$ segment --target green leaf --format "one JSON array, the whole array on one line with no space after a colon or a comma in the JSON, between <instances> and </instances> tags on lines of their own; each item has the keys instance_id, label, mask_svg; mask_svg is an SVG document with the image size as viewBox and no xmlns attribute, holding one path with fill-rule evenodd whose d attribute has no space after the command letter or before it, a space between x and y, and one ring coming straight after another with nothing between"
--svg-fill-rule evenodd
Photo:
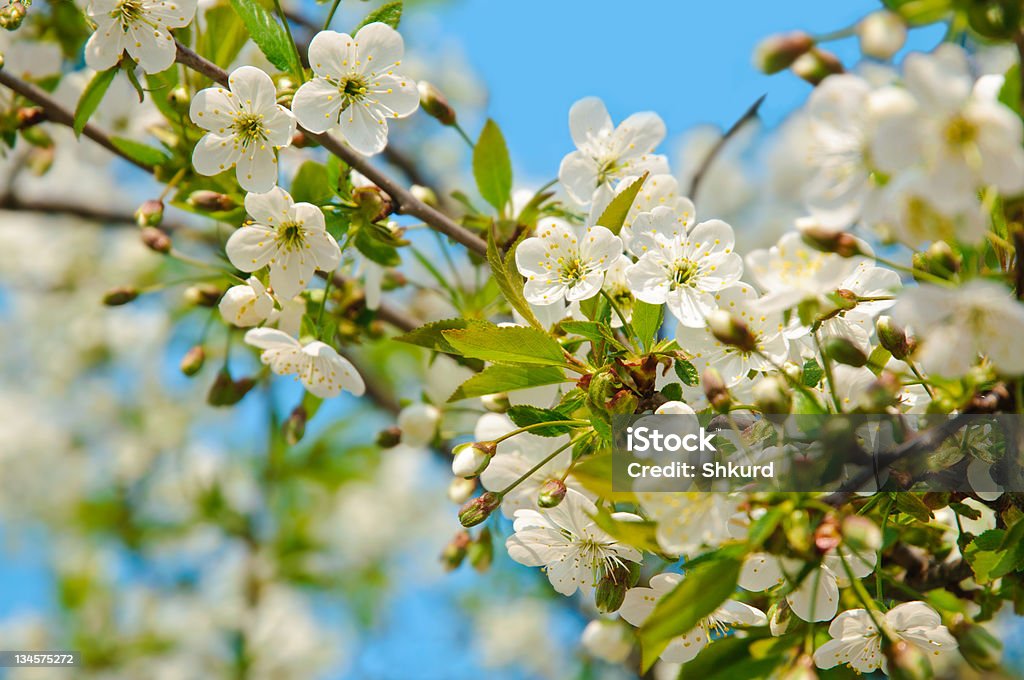
<instances>
[{"instance_id":1,"label":"green leaf","mask_svg":"<svg viewBox=\"0 0 1024 680\"><path fill-rule=\"evenodd\" d=\"M984 532L968 544L962 553L975 574L975 580L981 584L988 583L993 577L992 572L1001 562L1008 553L999 549L1007 533L1001 529L993 529Z\"/></svg>"},{"instance_id":2,"label":"green leaf","mask_svg":"<svg viewBox=\"0 0 1024 680\"><path fill-rule=\"evenodd\" d=\"M648 669L672 639L694 629L700 621L712 613L735 592L742 562L740 558L732 557L719 557L705 562L687 571L682 581L671 591L660 599L655 608L639 630L639 634L643 655L643 670Z\"/></svg>"},{"instance_id":3,"label":"green leaf","mask_svg":"<svg viewBox=\"0 0 1024 680\"><path fill-rule=\"evenodd\" d=\"M347 200L351 200L351 192L352 188L349 173L349 166L343 161L336 156L330 155L327 160L326 166L327 182L332 192L340 198Z\"/></svg>"},{"instance_id":4,"label":"green leaf","mask_svg":"<svg viewBox=\"0 0 1024 680\"><path fill-rule=\"evenodd\" d=\"M356 30L357 30L371 23L378 22L385 23L393 28L397 29L402 15L403 5L402 1L398 1L385 4L372 11L365 17Z\"/></svg>"},{"instance_id":5,"label":"green leaf","mask_svg":"<svg viewBox=\"0 0 1024 680\"><path fill-rule=\"evenodd\" d=\"M319 206L330 201L334 195L329 184L327 169L323 164L311 160L303 163L299 168L292 181L291 188L291 194L295 202L307 202Z\"/></svg>"},{"instance_id":6,"label":"green leaf","mask_svg":"<svg viewBox=\"0 0 1024 680\"><path fill-rule=\"evenodd\" d=\"M462 356L498 363L516 363L557 366L565 366L567 362L564 352L559 343L546 333L533 328L514 326L512 327L476 328L442 331L442 334L451 346Z\"/></svg>"},{"instance_id":7,"label":"green leaf","mask_svg":"<svg viewBox=\"0 0 1024 680\"><path fill-rule=\"evenodd\" d=\"M457 350L453 347L443 335L443 331L454 330L462 330L471 328L496 329L495 325L485 321L461 318L452 318L428 323L418 328L398 336L394 340L440 352L452 354L458 354Z\"/></svg>"},{"instance_id":8,"label":"green leaf","mask_svg":"<svg viewBox=\"0 0 1024 680\"><path fill-rule=\"evenodd\" d=\"M513 181L511 162L505 140L499 127L492 119L488 119L483 128L473 150L472 167L478 190L483 198L500 213L510 200Z\"/></svg>"},{"instance_id":9,"label":"green leaf","mask_svg":"<svg viewBox=\"0 0 1024 680\"><path fill-rule=\"evenodd\" d=\"M680 358L674 362L674 370L682 382L688 386L692 387L697 385L699 381L699 375L695 366L690 361Z\"/></svg>"},{"instance_id":10,"label":"green leaf","mask_svg":"<svg viewBox=\"0 0 1024 680\"><path fill-rule=\"evenodd\" d=\"M526 405L512 406L507 413L508 417L519 427L524 427L541 423L568 420L567 416L556 410L539 408ZM547 437L556 437L570 432L573 427L566 425L552 425L529 430L531 434ZM563 374L560 382L566 380Z\"/></svg>"},{"instance_id":11,"label":"green leaf","mask_svg":"<svg viewBox=\"0 0 1024 680\"><path fill-rule=\"evenodd\" d=\"M265 9L255 0L230 0L232 6L245 25L252 39L270 62L277 68L299 76L302 72L301 65L298 63L294 47L283 26Z\"/></svg>"},{"instance_id":12,"label":"green leaf","mask_svg":"<svg viewBox=\"0 0 1024 680\"><path fill-rule=\"evenodd\" d=\"M170 157L158 149L136 141L122 137L111 136L111 143L120 151L127 156L140 163L151 166L159 166L169 161Z\"/></svg>"},{"instance_id":13,"label":"green leaf","mask_svg":"<svg viewBox=\"0 0 1024 680\"><path fill-rule=\"evenodd\" d=\"M233 63L249 37L245 25L239 19L238 14L230 7L226 5L216 5L207 10L205 14L206 26L202 35L204 46L201 53L206 55L213 62L225 69Z\"/></svg>"},{"instance_id":14,"label":"green leaf","mask_svg":"<svg viewBox=\"0 0 1024 680\"><path fill-rule=\"evenodd\" d=\"M563 321L560 325L563 330L567 333L581 336L593 342L605 342L621 350L626 349L614 335L610 328L606 325L601 323L590 321Z\"/></svg>"},{"instance_id":15,"label":"green leaf","mask_svg":"<svg viewBox=\"0 0 1024 680\"><path fill-rule=\"evenodd\" d=\"M544 330L526 299L523 293L524 282L522 277L514 267L514 254L519 242L512 245L504 259L501 255L494 238L494 232L490 230L488 234L486 258L491 269L492 278L496 283L507 301L522 317L536 329Z\"/></svg>"},{"instance_id":16,"label":"green leaf","mask_svg":"<svg viewBox=\"0 0 1024 680\"><path fill-rule=\"evenodd\" d=\"M353 240L353 244L361 254L379 265L387 267L396 266L401 263L401 259L397 251L394 247L384 243L375 238L371 230L363 228L357 230Z\"/></svg>"},{"instance_id":17,"label":"green leaf","mask_svg":"<svg viewBox=\"0 0 1024 680\"><path fill-rule=\"evenodd\" d=\"M666 385L661 391L662 396L669 401L683 401L682 386L678 383L674 383L674 382Z\"/></svg>"},{"instance_id":18,"label":"green leaf","mask_svg":"<svg viewBox=\"0 0 1024 680\"><path fill-rule=\"evenodd\" d=\"M649 174L646 172L614 197L597 220L597 225L603 226L616 234L620 232L624 222L638 194Z\"/></svg>"},{"instance_id":19,"label":"green leaf","mask_svg":"<svg viewBox=\"0 0 1024 680\"><path fill-rule=\"evenodd\" d=\"M998 562L992 569L990 575L992 579L1000 578L1019 569L1024 561L1024 518L1019 520L1007 531L1000 544L1000 549L1005 552Z\"/></svg>"},{"instance_id":20,"label":"green leaf","mask_svg":"<svg viewBox=\"0 0 1024 680\"><path fill-rule=\"evenodd\" d=\"M663 305L656 305L647 303L637 299L633 306L631 324L642 344L645 350L649 349L656 335L662 324L664 309Z\"/></svg>"},{"instance_id":21,"label":"green leaf","mask_svg":"<svg viewBox=\"0 0 1024 680\"><path fill-rule=\"evenodd\" d=\"M598 506L596 515L592 516L599 527L618 540L642 550L656 554L660 554L662 550L658 544L656 536L657 528L657 523L652 521L624 521L614 519L604 507Z\"/></svg>"},{"instance_id":22,"label":"green leaf","mask_svg":"<svg viewBox=\"0 0 1024 680\"><path fill-rule=\"evenodd\" d=\"M73 120L73 129L76 136L80 136L85 126L92 115L97 109L103 98L118 72L119 66L114 66L107 70L96 73L84 89L77 104Z\"/></svg>"},{"instance_id":23,"label":"green leaf","mask_svg":"<svg viewBox=\"0 0 1024 680\"><path fill-rule=\"evenodd\" d=\"M1019 115L1021 115L1021 89L1020 68L1020 64L1013 64L1006 73L1004 79L1004 83L998 95L998 100Z\"/></svg>"},{"instance_id":24,"label":"green leaf","mask_svg":"<svg viewBox=\"0 0 1024 680\"><path fill-rule=\"evenodd\" d=\"M900 492L895 494L895 503L898 510L915 518L923 522L928 522L932 517L932 510L926 505L918 494L910 492Z\"/></svg>"},{"instance_id":25,"label":"green leaf","mask_svg":"<svg viewBox=\"0 0 1024 680\"><path fill-rule=\"evenodd\" d=\"M494 364L489 366L466 381L447 400L452 402L464 399L524 389L538 386L562 383L568 381L560 368L549 366L535 366ZM560 419L564 420L565 416L560 415Z\"/></svg>"},{"instance_id":26,"label":"green leaf","mask_svg":"<svg viewBox=\"0 0 1024 680\"><path fill-rule=\"evenodd\" d=\"M820 365L813 359L809 359L803 364L802 377L802 381L805 386L812 387L818 385L824 373Z\"/></svg>"}]
</instances>

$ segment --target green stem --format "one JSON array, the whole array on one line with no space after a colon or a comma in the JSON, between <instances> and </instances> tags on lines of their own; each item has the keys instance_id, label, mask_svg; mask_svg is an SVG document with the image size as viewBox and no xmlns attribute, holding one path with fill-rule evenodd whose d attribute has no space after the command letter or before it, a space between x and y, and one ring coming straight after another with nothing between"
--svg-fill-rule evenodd
<instances>
[{"instance_id":1,"label":"green stem","mask_svg":"<svg viewBox=\"0 0 1024 680\"><path fill-rule=\"evenodd\" d=\"M498 437L492 441L497 444L519 434L526 432L530 430L545 426L555 426L562 425L580 427L590 425L589 421L577 420L564 420L562 421L550 421L535 423L521 427Z\"/></svg>"},{"instance_id":2,"label":"green stem","mask_svg":"<svg viewBox=\"0 0 1024 680\"><path fill-rule=\"evenodd\" d=\"M470 150L475 150L475 144L466 132L461 126L458 122L453 122L452 126L458 133L466 143L469 146Z\"/></svg>"},{"instance_id":3,"label":"green stem","mask_svg":"<svg viewBox=\"0 0 1024 680\"><path fill-rule=\"evenodd\" d=\"M907 356L904 360L914 375L921 381L920 383L923 387L930 398L934 398L934 394L930 386L926 383L924 378L915 364Z\"/></svg>"},{"instance_id":4,"label":"green stem","mask_svg":"<svg viewBox=\"0 0 1024 680\"><path fill-rule=\"evenodd\" d=\"M331 23L337 10L340 6L341 0L334 0L323 26L323 31L328 30Z\"/></svg>"},{"instance_id":5,"label":"green stem","mask_svg":"<svg viewBox=\"0 0 1024 680\"><path fill-rule=\"evenodd\" d=\"M616 314L622 324L622 328L634 349L639 351L639 347L636 343L636 334L630 323L626 318L624 314L607 291L602 288L600 291L601 295L605 298L611 308Z\"/></svg>"},{"instance_id":6,"label":"green stem","mask_svg":"<svg viewBox=\"0 0 1024 680\"><path fill-rule=\"evenodd\" d=\"M876 262L912 275L915 279L924 280L935 285L946 287L956 287L951 282L936 276L928 272L904 265L882 257L877 254L873 256Z\"/></svg>"},{"instance_id":7,"label":"green stem","mask_svg":"<svg viewBox=\"0 0 1024 680\"><path fill-rule=\"evenodd\" d=\"M576 442L572 440L557 449L539 462L533 467L497 494L503 496L538 471L538 470Z\"/></svg>"},{"instance_id":8,"label":"green stem","mask_svg":"<svg viewBox=\"0 0 1024 680\"><path fill-rule=\"evenodd\" d=\"M326 278L322 302L318 313L316 325L317 337L323 340L322 333L322 322L327 304L328 298L332 283L333 276L327 276Z\"/></svg>"},{"instance_id":9,"label":"green stem","mask_svg":"<svg viewBox=\"0 0 1024 680\"><path fill-rule=\"evenodd\" d=\"M301 66L302 62L301 56L299 52L297 44L293 37L288 19L281 4L280 0L274 0L274 7L284 27L295 58L296 68L295 76L298 78L298 84L304 83L304 74Z\"/></svg>"},{"instance_id":10,"label":"green stem","mask_svg":"<svg viewBox=\"0 0 1024 680\"><path fill-rule=\"evenodd\" d=\"M833 403L837 413L842 413L842 407L836 392L835 384L832 372L831 362L825 354L821 345L819 336L816 332L813 334L815 345L822 360L822 367Z\"/></svg>"}]
</instances>

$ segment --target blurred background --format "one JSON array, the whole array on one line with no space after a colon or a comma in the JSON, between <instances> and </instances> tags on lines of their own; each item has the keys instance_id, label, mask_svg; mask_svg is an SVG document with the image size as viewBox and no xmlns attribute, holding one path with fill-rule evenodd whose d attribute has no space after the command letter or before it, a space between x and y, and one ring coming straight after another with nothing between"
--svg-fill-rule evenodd
<instances>
[{"instance_id":1,"label":"blurred background","mask_svg":"<svg viewBox=\"0 0 1024 680\"><path fill-rule=\"evenodd\" d=\"M196 273L168 266L141 245L134 230L109 219L47 214L46 202L56 196L95 211L127 213L160 189L85 141L77 143L66 130L51 129L59 151L43 161L19 148L0 161L4 195L28 204L0 215L0 649L80 649L91 663L74 678L474 678L620 677L621 672L588 657L578 644L590 604L555 596L542 574L510 563L498 535L492 568L482 573L466 565L447 574L438 556L458 528L455 505L447 499L448 461L432 451L402 445L383 451L373 443L403 404L423 399L441 404L465 375L458 366L395 342L350 349L371 388L369 397L332 399L310 420L303 442L290 448L267 425L269 413L280 421L302 398L284 379L254 390L233 409L210 407L204 397L220 361L237 377L256 372L255 358L204 309L182 304L182 289L198 280ZM453 0L409 2L401 24L410 72L445 91L471 136L489 115L499 122L512 152L518 189L536 189L556 176L560 159L572 149L566 117L572 102L592 94L604 99L615 121L641 109L659 112L670 130L663 148L683 186L720 134L763 93L762 120L731 141L694 197L699 215L732 221L745 250L771 243L799 212L800 149L788 143L785 121L811 89L793 75L763 76L750 65L754 45L768 34L795 28L825 32L853 23L879 5L869 0L759 2L682 0L645 3ZM426 181L445 190L468 187L468 149L453 131L422 115L395 124L392 144ZM149 120L124 82L123 98L106 101L98 116L104 127L144 139ZM446 311L417 262L409 261L401 269L411 282L397 297L423 318L441 318ZM194 380L181 375L177 363L197 341L208 347L210 365ZM104 290L128 283L151 287L134 305L101 307ZM343 0L332 27L349 31L377 3ZM48 57L16 42L0 46L6 57L37 66ZM67 75L56 93L72 106L89 75ZM943 37L940 28L914 31L907 49L930 49ZM445 430L471 433L478 409L448 415ZM292 11L319 25L327 5L293 4ZM855 38L831 45L848 64L856 57ZM73 677L67 672L35 670L2 677ZM428 254L446 247L413 232L413 241ZM282 155L283 177L297 168L298 150ZM993 71L1005 70L1013 55L992 54ZM259 53L247 48L238 63L262 63ZM190 216L168 213L188 226Z\"/></svg>"}]
</instances>

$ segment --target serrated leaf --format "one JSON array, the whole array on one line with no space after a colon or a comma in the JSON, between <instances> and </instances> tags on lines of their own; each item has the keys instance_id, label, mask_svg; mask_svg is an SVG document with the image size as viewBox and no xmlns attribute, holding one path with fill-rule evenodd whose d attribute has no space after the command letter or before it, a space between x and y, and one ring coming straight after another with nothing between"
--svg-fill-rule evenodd
<instances>
[{"instance_id":1,"label":"serrated leaf","mask_svg":"<svg viewBox=\"0 0 1024 680\"><path fill-rule=\"evenodd\" d=\"M682 382L688 386L692 387L697 385L699 381L699 375L695 366L690 361L680 358L674 362L674 370Z\"/></svg>"},{"instance_id":2,"label":"serrated leaf","mask_svg":"<svg viewBox=\"0 0 1024 680\"><path fill-rule=\"evenodd\" d=\"M365 17L356 30L357 30L371 23L378 22L386 24L393 28L397 29L402 15L403 5L402 1L398 1L385 4L372 11Z\"/></svg>"},{"instance_id":3,"label":"serrated leaf","mask_svg":"<svg viewBox=\"0 0 1024 680\"><path fill-rule=\"evenodd\" d=\"M250 36L267 59L277 68L300 77L302 72L301 65L298 63L294 47L283 26L261 5L255 0L230 0L232 6L245 25Z\"/></svg>"},{"instance_id":4,"label":"serrated leaf","mask_svg":"<svg viewBox=\"0 0 1024 680\"><path fill-rule=\"evenodd\" d=\"M444 331L474 328L496 328L498 327L485 321L461 318L453 318L431 322L406 333L395 337L394 340L440 352L452 354L456 354L457 350L449 344L443 333Z\"/></svg>"},{"instance_id":5,"label":"serrated leaf","mask_svg":"<svg viewBox=\"0 0 1024 680\"><path fill-rule=\"evenodd\" d=\"M975 573L975 580L982 584L988 583L992 577L991 573L1004 558L1007 552L999 549L1006 534L1005 530L993 529L984 532L968 544L963 551L964 557Z\"/></svg>"},{"instance_id":6,"label":"serrated leaf","mask_svg":"<svg viewBox=\"0 0 1024 680\"><path fill-rule=\"evenodd\" d=\"M597 221L597 225L603 226L618 235L630 210L649 173L645 172L644 174L615 196L604 210Z\"/></svg>"},{"instance_id":7,"label":"serrated leaf","mask_svg":"<svg viewBox=\"0 0 1024 680\"><path fill-rule=\"evenodd\" d=\"M206 11L205 16L206 25L202 34L205 46L201 53L206 55L212 62L224 68L230 66L235 60L248 38L245 24L240 21L238 16L232 8L226 5L215 5Z\"/></svg>"},{"instance_id":8,"label":"serrated leaf","mask_svg":"<svg viewBox=\"0 0 1024 680\"><path fill-rule=\"evenodd\" d=\"M522 277L517 270L510 268L508 264L514 257L514 251L518 246L518 242L511 247L506 258L502 258L496 244L493 231L488 232L486 259L491 269L492 277L511 307L536 329L544 330L526 299L523 293L524 282Z\"/></svg>"},{"instance_id":9,"label":"serrated leaf","mask_svg":"<svg viewBox=\"0 0 1024 680\"><path fill-rule=\"evenodd\" d=\"M661 598L640 629L639 634L643 656L643 670L648 669L672 639L694 629L700 621L712 613L735 592L742 563L740 559L731 557L719 557L705 562L686 571L683 579L674 589Z\"/></svg>"},{"instance_id":10,"label":"serrated leaf","mask_svg":"<svg viewBox=\"0 0 1024 680\"><path fill-rule=\"evenodd\" d=\"M648 350L661 327L663 320L664 306L647 303L637 299L633 306L631 324L646 351Z\"/></svg>"},{"instance_id":11,"label":"serrated leaf","mask_svg":"<svg viewBox=\"0 0 1024 680\"><path fill-rule=\"evenodd\" d=\"M809 359L804 363L801 376L803 384L808 387L814 387L819 383L824 373L820 365L813 359Z\"/></svg>"},{"instance_id":12,"label":"serrated leaf","mask_svg":"<svg viewBox=\"0 0 1024 680\"><path fill-rule=\"evenodd\" d=\"M932 517L932 510L926 505L918 494L910 492L901 492L895 494L895 504L897 509L923 522L928 522Z\"/></svg>"},{"instance_id":13,"label":"serrated leaf","mask_svg":"<svg viewBox=\"0 0 1024 680\"><path fill-rule=\"evenodd\" d=\"M374 237L374 233L370 229L360 228L356 232L352 242L359 252L372 261L382 266L389 267L398 266L401 262L401 257L393 246L389 245Z\"/></svg>"},{"instance_id":14,"label":"serrated leaf","mask_svg":"<svg viewBox=\"0 0 1024 680\"><path fill-rule=\"evenodd\" d=\"M519 390L538 386L556 384L568 381L562 369L556 367L494 364L489 366L466 381L447 400L453 402L463 399Z\"/></svg>"},{"instance_id":15,"label":"serrated leaf","mask_svg":"<svg viewBox=\"0 0 1024 680\"><path fill-rule=\"evenodd\" d=\"M169 161L170 157L158 149L136 141L122 137L111 136L111 143L120 151L127 156L140 163L150 166L159 166Z\"/></svg>"},{"instance_id":16,"label":"serrated leaf","mask_svg":"<svg viewBox=\"0 0 1024 680\"><path fill-rule=\"evenodd\" d=\"M73 129L76 136L80 136L89 119L99 106L105 94L112 83L119 70L118 65L96 73L83 90L76 106L73 121Z\"/></svg>"},{"instance_id":17,"label":"serrated leaf","mask_svg":"<svg viewBox=\"0 0 1024 680\"><path fill-rule=\"evenodd\" d=\"M492 119L488 119L485 124L474 147L472 163L474 176L480 195L499 212L510 202L513 180L511 163L506 143L499 127Z\"/></svg>"},{"instance_id":18,"label":"serrated leaf","mask_svg":"<svg viewBox=\"0 0 1024 680\"><path fill-rule=\"evenodd\" d=\"M563 321L560 325L563 330L567 333L579 335L593 342L605 342L621 350L626 349L614 335L610 328L606 325L601 323L589 321Z\"/></svg>"},{"instance_id":19,"label":"serrated leaf","mask_svg":"<svg viewBox=\"0 0 1024 680\"><path fill-rule=\"evenodd\" d=\"M661 391L662 396L669 401L680 401L683 399L682 386L678 383L673 382L666 385Z\"/></svg>"},{"instance_id":20,"label":"serrated leaf","mask_svg":"<svg viewBox=\"0 0 1024 680\"><path fill-rule=\"evenodd\" d=\"M624 521L613 518L609 512L603 507L598 506L596 514L592 516L599 527L618 540L644 551L659 554L663 551L658 544L656 536L657 530L657 523L652 521Z\"/></svg>"},{"instance_id":21,"label":"serrated leaf","mask_svg":"<svg viewBox=\"0 0 1024 680\"><path fill-rule=\"evenodd\" d=\"M519 428L548 422L563 421L568 419L566 415L556 410L546 409L525 405L520 405L509 408L507 415ZM546 437L554 437L566 434L571 431L572 427L567 425L552 425L543 427L538 427L530 430L530 434ZM566 380L563 374L562 381Z\"/></svg>"},{"instance_id":22,"label":"serrated leaf","mask_svg":"<svg viewBox=\"0 0 1024 680\"><path fill-rule=\"evenodd\" d=\"M532 328L515 326L510 327L476 328L442 331L442 334L451 346L462 356L498 363L517 363L556 366L565 366L567 362L564 352L560 344L545 332Z\"/></svg>"}]
</instances>

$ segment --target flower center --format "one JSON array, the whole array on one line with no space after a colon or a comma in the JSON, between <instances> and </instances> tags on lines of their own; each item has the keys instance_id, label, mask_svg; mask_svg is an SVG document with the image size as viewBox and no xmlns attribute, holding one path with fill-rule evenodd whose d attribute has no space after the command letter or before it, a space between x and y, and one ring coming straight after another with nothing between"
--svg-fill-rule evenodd
<instances>
[{"instance_id":1,"label":"flower center","mask_svg":"<svg viewBox=\"0 0 1024 680\"><path fill-rule=\"evenodd\" d=\"M276 240L280 248L290 251L299 250L304 244L304 235L302 227L298 224L293 222L284 222L277 228L277 233Z\"/></svg>"},{"instance_id":2,"label":"flower center","mask_svg":"<svg viewBox=\"0 0 1024 680\"><path fill-rule=\"evenodd\" d=\"M232 126L235 136L245 145L259 141L263 141L267 139L267 134L263 120L264 118L262 114L248 113L240 113L234 119Z\"/></svg>"},{"instance_id":3,"label":"flower center","mask_svg":"<svg viewBox=\"0 0 1024 680\"><path fill-rule=\"evenodd\" d=\"M587 274L587 267L578 257L567 261L563 261L561 270L559 274L559 281L566 285L575 285L584 279Z\"/></svg>"},{"instance_id":4,"label":"flower center","mask_svg":"<svg viewBox=\"0 0 1024 680\"><path fill-rule=\"evenodd\" d=\"M698 264L692 260L686 259L681 259L673 262L672 269L672 278L673 284L677 287L688 285L692 281L698 270Z\"/></svg>"},{"instance_id":5,"label":"flower center","mask_svg":"<svg viewBox=\"0 0 1024 680\"><path fill-rule=\"evenodd\" d=\"M971 122L961 116L957 116L948 123L945 129L944 134L946 141L950 146L957 147L963 146L972 142L976 139L978 131L977 127Z\"/></svg>"},{"instance_id":6,"label":"flower center","mask_svg":"<svg viewBox=\"0 0 1024 680\"><path fill-rule=\"evenodd\" d=\"M364 99L369 91L369 84L366 78L362 75L353 73L348 75L338 83L338 88L342 103L341 111L348 109L352 105Z\"/></svg>"},{"instance_id":7,"label":"flower center","mask_svg":"<svg viewBox=\"0 0 1024 680\"><path fill-rule=\"evenodd\" d=\"M129 26L140 21L144 14L144 9L142 0L121 0L111 13L112 18L119 19L122 26L123 30L127 31Z\"/></svg>"}]
</instances>

